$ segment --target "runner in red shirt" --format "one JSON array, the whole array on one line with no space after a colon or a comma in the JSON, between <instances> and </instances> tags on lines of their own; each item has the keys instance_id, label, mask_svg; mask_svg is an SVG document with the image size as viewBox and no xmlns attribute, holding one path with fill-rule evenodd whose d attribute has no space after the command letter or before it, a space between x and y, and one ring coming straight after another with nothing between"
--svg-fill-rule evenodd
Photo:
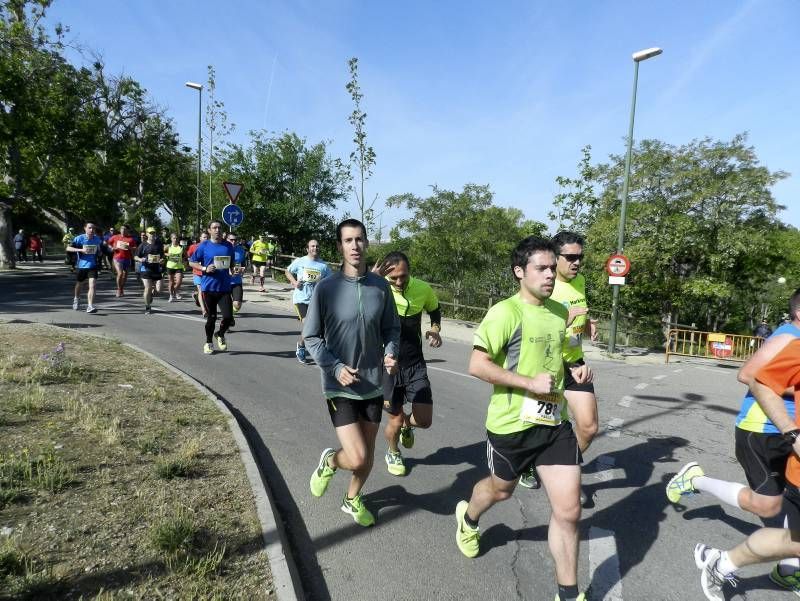
<instances>
[{"instance_id":1,"label":"runner in red shirt","mask_svg":"<svg viewBox=\"0 0 800 601\"><path fill-rule=\"evenodd\" d=\"M204 303L201 289L202 271L193 267L193 282L196 287L196 292L191 293L197 307L200 307L203 317L207 317L207 311ZM191 245L187 250L186 256L191 258L198 246L209 238L208 233L204 231L202 232L198 241Z\"/></svg>"},{"instance_id":2,"label":"runner in red shirt","mask_svg":"<svg viewBox=\"0 0 800 601\"><path fill-rule=\"evenodd\" d=\"M116 273L116 279L117 287L116 296L121 298L124 294L124 288L127 278L127 274L132 264L133 256L133 251L136 247L136 241L130 234L130 227L124 224L120 229L120 233L110 237L107 244L113 251L113 262Z\"/></svg>"}]
</instances>

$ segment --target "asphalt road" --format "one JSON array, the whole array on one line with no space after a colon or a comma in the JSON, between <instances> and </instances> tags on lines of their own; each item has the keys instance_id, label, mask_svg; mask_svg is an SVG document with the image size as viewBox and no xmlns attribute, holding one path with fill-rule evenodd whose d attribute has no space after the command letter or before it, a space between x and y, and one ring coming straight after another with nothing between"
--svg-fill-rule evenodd
<instances>
[{"instance_id":1,"label":"asphalt road","mask_svg":"<svg viewBox=\"0 0 800 601\"><path fill-rule=\"evenodd\" d=\"M383 460L384 444L379 433L374 471L365 489L365 501L377 518L376 528L362 529L338 509L348 476L338 473L324 498L312 498L307 483L322 448L337 444L322 398L318 368L297 364L293 349L300 328L287 303L279 306L253 291L229 338L229 352L203 356L203 323L190 300L172 304L157 299L153 316L143 316L139 285L132 284L127 298L115 299L110 276L99 279L98 314L71 311L72 277L53 262L43 270L0 273L0 319L30 320L100 333L139 345L200 380L234 407L274 495L308 600L458 600L512 599L550 601L555 595L553 569L547 546L548 503L544 492L518 489L513 498L492 508L482 519L482 555L466 560L455 547L453 511L458 500L468 498L474 482L486 475L484 421L490 386L465 375L470 345L445 338L444 347L427 353L435 401L433 429L417 432L416 447L403 453L410 473L402 479L387 474ZM697 541L728 549L757 527L757 520L745 512L721 505L710 495L695 495L679 506L670 506L663 492L667 479L687 461L698 460L709 475L743 482L743 475L733 456L733 423L743 392L732 368L708 364L675 363L668 365L595 361L602 431L587 454L583 483L592 500L582 515L579 585L591 585L590 599L680 601L703 598L691 551ZM739 587L727 591L728 599L787 599L767 578L771 565L745 569Z\"/></svg>"}]
</instances>

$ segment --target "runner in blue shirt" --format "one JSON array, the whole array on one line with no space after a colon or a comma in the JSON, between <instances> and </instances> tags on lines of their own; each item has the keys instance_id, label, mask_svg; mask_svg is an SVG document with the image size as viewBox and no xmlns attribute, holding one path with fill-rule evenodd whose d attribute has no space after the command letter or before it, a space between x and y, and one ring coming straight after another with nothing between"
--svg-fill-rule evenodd
<instances>
[{"instance_id":1,"label":"runner in blue shirt","mask_svg":"<svg viewBox=\"0 0 800 601\"><path fill-rule=\"evenodd\" d=\"M307 245L307 255L295 259L285 271L285 275L294 289L293 296L293 302L298 316L301 322L305 319L310 301L316 284L322 279L331 274L331 270L327 264L319 259L319 241L311 239ZM296 346L296 356L299 362L303 364L309 363L303 337L302 332Z\"/></svg>"},{"instance_id":2,"label":"runner in blue shirt","mask_svg":"<svg viewBox=\"0 0 800 601\"><path fill-rule=\"evenodd\" d=\"M206 340L204 347L204 354L213 354L212 338L216 338L217 346L222 352L228 349L224 336L233 321L231 295L231 272L235 258L233 246L222 238L221 221L215 220L209 223L208 230L210 238L198 246L190 258L190 266L201 271L201 291L205 307L208 313L205 326ZM222 315L219 330L215 332L218 307Z\"/></svg>"},{"instance_id":3,"label":"runner in blue shirt","mask_svg":"<svg viewBox=\"0 0 800 601\"><path fill-rule=\"evenodd\" d=\"M85 233L75 237L66 248L66 252L74 252L77 256L77 263L76 282L74 287L73 310L80 309L79 296L84 281L88 280L87 305L86 313L96 313L97 310L94 305L95 286L98 273L99 259L102 248L103 240L95 234L96 225L88 221L85 225Z\"/></svg>"},{"instance_id":4,"label":"runner in blue shirt","mask_svg":"<svg viewBox=\"0 0 800 601\"><path fill-rule=\"evenodd\" d=\"M232 308L234 316L240 311L242 305L243 295L243 274L246 268L247 255L247 251L246 247L239 243L237 235L231 231L227 239L233 247L234 252L233 269L231 281L231 288ZM235 318L233 318L230 328L235 325Z\"/></svg>"}]
</instances>

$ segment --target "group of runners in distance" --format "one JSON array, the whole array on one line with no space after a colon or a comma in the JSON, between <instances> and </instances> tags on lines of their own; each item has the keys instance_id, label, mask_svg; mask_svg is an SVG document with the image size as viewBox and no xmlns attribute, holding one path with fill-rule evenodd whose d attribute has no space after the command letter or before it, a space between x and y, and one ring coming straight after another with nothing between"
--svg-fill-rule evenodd
<instances>
[{"instance_id":1,"label":"group of runners in distance","mask_svg":"<svg viewBox=\"0 0 800 601\"><path fill-rule=\"evenodd\" d=\"M493 385L485 425L488 475L474 484L470 497L455 504L456 546L469 559L480 554L480 517L495 504L511 497L516 486L544 489L551 507L547 539L557 581L556 601L586 601L577 581L580 515L586 500L581 490L581 462L599 428L592 369L584 362L583 337L596 338L596 320L589 319L584 276L579 272L584 258L584 238L572 232L561 232L551 239L528 237L516 244L510 266L519 292L491 307L474 333L468 373ZM429 284L412 276L409 257L395 250L370 267L366 258L369 240L360 221L347 218L336 227L336 244L342 260L337 271L321 260L318 240L308 240L306 255L295 259L285 270L302 331L294 349L299 363L315 363L321 372L322 391L339 446L324 448L308 483L313 496L322 497L339 469L350 473L340 508L361 526L372 526L376 520L361 496L373 466L376 440L383 412L387 412L385 464L390 475L406 475L402 450L414 447L416 430L432 427L433 396L422 346L441 347L442 316L437 295ZM748 387L735 427L736 457L744 469L747 485L709 477L697 462L688 463L667 483L666 496L674 504L690 493L702 492L760 516L766 525L728 552L699 543L693 552L705 596L712 601L721 601L724 583L735 583L736 570L754 563L777 560L771 580L800 596L800 426L796 420L800 387L800 288L790 298L791 322L778 328L739 371L738 379ZM138 244L125 225L104 242L91 223L65 247L75 255L77 272L73 308L78 310L81 287L88 281L87 312L93 313L99 255L104 243L112 249L118 296L123 296L129 269L135 264L144 285L145 313L149 313L153 295L159 293L165 267L168 275L170 301L180 300L181 279L186 264L193 270L194 298L206 320L204 354L227 350L226 335L243 303L242 283L248 258L262 290L275 242L263 235L246 248L234 233L225 236L220 221L214 221L192 245L173 233L167 246L151 227Z\"/></svg>"}]
</instances>

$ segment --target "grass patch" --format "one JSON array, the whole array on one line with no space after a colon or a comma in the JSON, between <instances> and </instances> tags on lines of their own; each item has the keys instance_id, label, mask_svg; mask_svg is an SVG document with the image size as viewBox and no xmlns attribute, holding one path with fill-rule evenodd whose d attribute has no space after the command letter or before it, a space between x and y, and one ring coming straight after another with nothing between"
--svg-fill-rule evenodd
<instances>
[{"instance_id":1,"label":"grass patch","mask_svg":"<svg viewBox=\"0 0 800 601\"><path fill-rule=\"evenodd\" d=\"M158 477L168 480L179 477L186 478L190 478L198 475L199 471L200 443L199 439L191 439L184 444L174 455L158 457L155 463L155 472Z\"/></svg>"},{"instance_id":2,"label":"grass patch","mask_svg":"<svg viewBox=\"0 0 800 601\"><path fill-rule=\"evenodd\" d=\"M117 342L34 324L0 324L0 347L14 350L0 359L0 522L14 527L13 537L0 537L0 598L39 599L63 598L86 599L275 599L251 491L235 443L215 404L166 369Z\"/></svg>"}]
</instances>

